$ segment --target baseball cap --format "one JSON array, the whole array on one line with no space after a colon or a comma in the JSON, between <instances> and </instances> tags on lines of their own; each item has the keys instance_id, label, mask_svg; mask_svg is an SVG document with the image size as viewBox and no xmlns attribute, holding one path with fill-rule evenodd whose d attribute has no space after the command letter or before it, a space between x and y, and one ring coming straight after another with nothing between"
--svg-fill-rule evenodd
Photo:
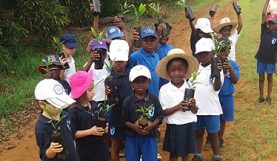
<instances>
[{"instance_id":1,"label":"baseball cap","mask_svg":"<svg viewBox=\"0 0 277 161\"><path fill-rule=\"evenodd\" d=\"M49 70L54 69L63 68L62 64L60 62L59 56L57 55L44 55L46 56L42 59L43 63L43 64L38 67L38 71L43 74L44 74L48 73L46 72L47 70L45 69L49 68Z\"/></svg>"},{"instance_id":2,"label":"baseball cap","mask_svg":"<svg viewBox=\"0 0 277 161\"><path fill-rule=\"evenodd\" d=\"M108 39L123 38L124 35L122 31L121 33L121 31L118 27L114 26L111 26L107 29L106 34L106 38Z\"/></svg>"},{"instance_id":3,"label":"baseball cap","mask_svg":"<svg viewBox=\"0 0 277 161\"><path fill-rule=\"evenodd\" d=\"M111 44L110 45L110 52L108 54L111 60L114 61L128 61L129 53L129 46L127 42L128 41L122 40L112 40Z\"/></svg>"},{"instance_id":4,"label":"baseball cap","mask_svg":"<svg viewBox=\"0 0 277 161\"><path fill-rule=\"evenodd\" d=\"M107 50L108 50L106 42L102 40L93 40L93 41L90 46L92 50L101 48Z\"/></svg>"},{"instance_id":5,"label":"baseball cap","mask_svg":"<svg viewBox=\"0 0 277 161\"><path fill-rule=\"evenodd\" d=\"M68 96L65 92L65 90L61 84L57 81L53 79L45 79L41 81L40 81L35 88L35 92L34 92L36 100L45 100L56 108L61 109L65 108L75 102L75 100L74 100Z\"/></svg>"},{"instance_id":6,"label":"baseball cap","mask_svg":"<svg viewBox=\"0 0 277 161\"><path fill-rule=\"evenodd\" d=\"M202 32L206 33L210 33L214 32L211 27L210 20L207 18L199 18L196 23L195 27L196 29L200 29Z\"/></svg>"},{"instance_id":7,"label":"baseball cap","mask_svg":"<svg viewBox=\"0 0 277 161\"><path fill-rule=\"evenodd\" d=\"M195 54L197 54L203 52L210 52L214 50L215 50L215 46L213 40L210 38L201 38L198 42L197 40L196 46L196 50Z\"/></svg>"},{"instance_id":8,"label":"baseball cap","mask_svg":"<svg viewBox=\"0 0 277 161\"><path fill-rule=\"evenodd\" d=\"M89 72L83 71L78 71L69 78L69 83L71 88L71 92L70 95L73 99L77 99L78 98L84 93L88 90L91 85L93 78L93 74L90 70Z\"/></svg>"},{"instance_id":9,"label":"baseball cap","mask_svg":"<svg viewBox=\"0 0 277 161\"><path fill-rule=\"evenodd\" d=\"M146 37L152 36L156 38L157 40L157 34L155 30L151 27L144 27L142 28L141 29L141 37L142 39Z\"/></svg>"},{"instance_id":10,"label":"baseball cap","mask_svg":"<svg viewBox=\"0 0 277 161\"><path fill-rule=\"evenodd\" d=\"M151 79L151 74L148 68L142 65L137 65L133 67L130 71L129 76L129 80L130 82L134 81L137 77L142 76L147 77L145 78Z\"/></svg>"},{"instance_id":11,"label":"baseball cap","mask_svg":"<svg viewBox=\"0 0 277 161\"><path fill-rule=\"evenodd\" d=\"M65 45L66 48L72 49L77 47L78 46L77 37L75 34L63 34L62 36L61 34L60 41L61 43Z\"/></svg>"},{"instance_id":12,"label":"baseball cap","mask_svg":"<svg viewBox=\"0 0 277 161\"><path fill-rule=\"evenodd\" d=\"M267 19L267 22L271 21L272 22L275 24L276 22L277 24L277 14L270 14Z\"/></svg>"}]
</instances>

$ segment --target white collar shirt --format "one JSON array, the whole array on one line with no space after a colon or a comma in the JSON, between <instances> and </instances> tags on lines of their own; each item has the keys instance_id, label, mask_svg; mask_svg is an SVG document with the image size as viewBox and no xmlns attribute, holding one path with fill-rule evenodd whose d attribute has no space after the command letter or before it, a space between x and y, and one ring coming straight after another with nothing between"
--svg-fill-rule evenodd
<instances>
[{"instance_id":1,"label":"white collar shirt","mask_svg":"<svg viewBox=\"0 0 277 161\"><path fill-rule=\"evenodd\" d=\"M231 47L229 56L231 59L232 60L236 61L236 46L238 39L240 35L239 35L237 30L227 39L229 39L231 43Z\"/></svg>"},{"instance_id":2,"label":"white collar shirt","mask_svg":"<svg viewBox=\"0 0 277 161\"><path fill-rule=\"evenodd\" d=\"M64 70L64 79L68 82L69 82L69 78L74 74L76 73L75 63L75 59L74 61L73 57L69 58L67 58L67 61L69 65L69 68Z\"/></svg>"}]
</instances>

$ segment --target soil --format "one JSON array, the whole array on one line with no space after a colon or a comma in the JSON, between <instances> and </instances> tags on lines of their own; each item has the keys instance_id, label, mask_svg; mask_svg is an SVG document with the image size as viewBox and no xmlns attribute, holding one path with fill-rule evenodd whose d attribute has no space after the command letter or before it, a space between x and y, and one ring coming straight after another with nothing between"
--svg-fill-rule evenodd
<instances>
[{"instance_id":1,"label":"soil","mask_svg":"<svg viewBox=\"0 0 277 161\"><path fill-rule=\"evenodd\" d=\"M40 112L39 108L33 107L16 115L11 115L8 120L12 120L13 131L7 131L4 126L0 126L0 135L1 139L0 152L0 160L5 161L39 161L39 152L36 144L34 130L35 132L35 124ZM170 41L175 47L184 49L186 52L191 53L189 40L190 34L190 28L187 20L185 17L183 10L175 10L171 16L173 20L173 29L171 33L171 37ZM238 91L243 88L244 89L250 89L242 92L243 94L238 93L235 97L235 106L251 110L254 107L249 105L256 101L257 97L255 93L252 89L257 89L254 84L245 80L241 79L237 86ZM236 122L233 124L228 124L228 126L225 136L226 137L225 142L226 146L231 146L235 147L236 144L240 144L230 133L238 123ZM231 4L227 5L218 10L216 14L215 21L216 23L221 18L227 15L233 15L233 9ZM162 143L164 136L165 128L164 124L160 126L161 138L158 143L159 151L164 161L168 159L168 153L162 150ZM197 17L206 16L209 11L210 5L206 5L199 9L196 13ZM203 151L204 157L204 161L210 160L212 152L209 148ZM244 67L241 68L242 73L241 78L248 73L243 73ZM241 64L244 62L238 57L238 63ZM276 98L276 93L273 93L273 98ZM224 161L224 151L222 156ZM218 17L219 14L222 17Z\"/></svg>"}]
</instances>

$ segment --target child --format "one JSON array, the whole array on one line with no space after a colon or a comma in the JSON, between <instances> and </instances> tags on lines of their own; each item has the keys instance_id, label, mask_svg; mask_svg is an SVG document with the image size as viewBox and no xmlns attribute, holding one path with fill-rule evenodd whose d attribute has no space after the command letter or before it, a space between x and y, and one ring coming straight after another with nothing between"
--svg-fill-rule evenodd
<instances>
[{"instance_id":1,"label":"child","mask_svg":"<svg viewBox=\"0 0 277 161\"><path fill-rule=\"evenodd\" d=\"M44 65L39 66L39 72L43 74L46 74L47 70L49 72L47 73L49 77L50 78L51 78L58 81L64 88L66 93L67 95L68 93L68 96L71 91L71 89L67 81L60 79L60 75L61 71L62 70L64 69L61 63L60 64L60 60L58 56L59 55L46 55L43 60L44 60ZM48 70L47 69L48 67Z\"/></svg>"},{"instance_id":2,"label":"child","mask_svg":"<svg viewBox=\"0 0 277 161\"><path fill-rule=\"evenodd\" d=\"M120 149L122 146L122 142L124 139L124 125L120 118L121 118L122 110L122 106L124 99L128 96L132 94L132 89L129 82L129 74L125 67L127 63L129 55L129 47L128 43L124 40L114 40L111 42L109 55L110 59L114 61L113 68L111 72L111 74L114 78L116 85L116 92L115 90L118 100L118 101L115 106L111 109L109 122L111 143L111 160L114 161L119 161L119 153ZM107 96L110 92L110 87L106 86Z\"/></svg>"},{"instance_id":3,"label":"child","mask_svg":"<svg viewBox=\"0 0 277 161\"><path fill-rule=\"evenodd\" d=\"M269 17L266 13L266 10L270 0L266 0L263 10L262 15L261 33L260 44L259 49L255 57L256 57L257 61L257 72L259 76L259 92L260 96L258 100L260 104L261 103L266 102L267 104L271 104L271 96L273 84L273 74L276 70L276 67L275 67L277 56L276 57L277 51L277 14L270 14ZM268 89L267 96L268 97L264 98L264 91L265 72L267 73Z\"/></svg>"},{"instance_id":4,"label":"child","mask_svg":"<svg viewBox=\"0 0 277 161\"><path fill-rule=\"evenodd\" d=\"M163 114L161 106L157 97L153 95L147 90L150 83L151 76L150 72L147 67L141 65L137 65L130 70L129 79L134 92L125 99L123 103L122 116L122 120L124 123L126 128L125 149L125 155L126 161L139 161L142 155L142 161L157 161L157 144L155 135L157 128L161 122L163 117ZM143 127L140 125L138 120L143 116L148 120L146 127ZM143 109L144 113L141 113ZM137 111L140 110L141 112Z\"/></svg>"},{"instance_id":5,"label":"child","mask_svg":"<svg viewBox=\"0 0 277 161\"><path fill-rule=\"evenodd\" d=\"M157 42L157 35L154 29L150 27L143 27L141 30L142 48L141 48L137 51L131 54L130 58L130 62L129 67L130 69L135 66L138 65L142 65L146 66L149 70L151 74L151 82L149 87L149 91L150 93L156 95L154 96L158 96L159 92L159 78L156 73L155 71L157 63L159 62L159 55L154 51L156 40Z\"/></svg>"},{"instance_id":6,"label":"child","mask_svg":"<svg viewBox=\"0 0 277 161\"><path fill-rule=\"evenodd\" d=\"M158 37L158 44L157 49L160 60L166 56L169 50L170 50L174 47L169 43L168 42L169 38L171 29L172 28L167 22L159 21L156 25L156 30ZM165 84L168 83L168 80L161 78L160 77L159 88ZM169 35L164 35L162 34L163 30L166 30L166 33Z\"/></svg>"},{"instance_id":7,"label":"child","mask_svg":"<svg viewBox=\"0 0 277 161\"><path fill-rule=\"evenodd\" d=\"M218 74L215 78L211 78L211 59L214 55L215 46L211 38L201 38L196 44L196 50L195 54L196 54L200 63L198 71L199 73L195 81L197 82L196 84L195 99L197 102L199 109L197 113L197 129L196 133L197 139L197 152L194 157L193 161L197 161L202 160L202 156L201 152L203 141L203 136L206 128L209 139L211 142L213 153L213 161L221 160L219 156L219 145L218 132L220 129L220 115L222 114L222 110L220 104L218 96L218 92L221 86L224 77L223 72L218 73ZM220 61L219 61L216 68L222 69L222 65Z\"/></svg>"},{"instance_id":8,"label":"child","mask_svg":"<svg viewBox=\"0 0 277 161\"><path fill-rule=\"evenodd\" d=\"M156 69L159 76L166 79L170 80L170 82L161 87L159 97L162 107L164 111L164 120L167 124L164 141L163 148L166 151L170 152L169 161L177 161L178 157L182 157L183 161L188 161L188 154L192 153L196 153L196 144L195 123L197 120L196 112L197 114L197 108L195 104L195 100L192 98L188 100L184 100L185 90L189 87L186 81L191 75L192 72L197 70L199 66L197 59L190 55L186 54L183 50L179 49L172 49L158 64Z\"/></svg>"},{"instance_id":9,"label":"child","mask_svg":"<svg viewBox=\"0 0 277 161\"><path fill-rule=\"evenodd\" d=\"M76 148L81 161L107 161L106 150L103 137L102 136L107 132L107 128L105 129L96 126L97 124L98 114L97 103L91 101L94 93L94 85L92 79L92 72L79 71L77 72L69 78L69 82L72 89L70 96L77 101L75 105L69 110L69 114L72 120L72 123L76 131L75 135L76 139Z\"/></svg>"},{"instance_id":10,"label":"child","mask_svg":"<svg viewBox=\"0 0 277 161\"><path fill-rule=\"evenodd\" d=\"M75 149L74 143L73 128L71 128L71 121L67 114L63 109L68 106L75 102L75 101L68 96L65 92L61 84L55 80L51 79L44 79L37 84L34 94L37 101L38 106L42 108L43 112L41 113L37 122L35 131L36 135L36 141L39 148L40 155L41 161L58 161L62 160L58 155L65 152L67 154L65 161L79 161L79 159ZM61 137L64 138L64 142L60 143L52 141L55 130L61 132Z\"/></svg>"},{"instance_id":11,"label":"child","mask_svg":"<svg viewBox=\"0 0 277 161\"><path fill-rule=\"evenodd\" d=\"M237 13L238 25L237 29L232 33L232 31L236 28L237 24L236 23L231 21L229 17L222 18L220 21L218 26L214 27L214 31L219 34L223 37L227 37L231 42L231 48L229 56L230 59L236 61L236 49L235 51L236 44L240 35L241 30L243 25L242 23L242 19L241 18L240 13Z\"/></svg>"}]
</instances>

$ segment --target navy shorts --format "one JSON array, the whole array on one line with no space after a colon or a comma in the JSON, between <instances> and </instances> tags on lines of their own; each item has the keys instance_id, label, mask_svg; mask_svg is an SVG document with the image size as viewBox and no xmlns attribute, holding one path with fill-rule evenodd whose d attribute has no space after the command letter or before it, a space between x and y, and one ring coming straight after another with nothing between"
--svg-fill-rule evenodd
<instances>
[{"instance_id":1,"label":"navy shorts","mask_svg":"<svg viewBox=\"0 0 277 161\"><path fill-rule=\"evenodd\" d=\"M225 95L219 95L219 98L220 102L223 112L223 113L224 114L220 115L220 119L224 121L234 121L234 99L233 95L229 95L223 96Z\"/></svg>"},{"instance_id":2,"label":"navy shorts","mask_svg":"<svg viewBox=\"0 0 277 161\"><path fill-rule=\"evenodd\" d=\"M125 133L124 128L125 127L121 126L119 127L109 127L109 136L110 138L123 140L124 138Z\"/></svg>"},{"instance_id":3,"label":"navy shorts","mask_svg":"<svg viewBox=\"0 0 277 161\"><path fill-rule=\"evenodd\" d=\"M200 130L207 129L205 130L209 133L217 133L220 129L220 116L218 115L198 115L197 118L197 122L196 124L197 128L195 129Z\"/></svg>"},{"instance_id":4,"label":"navy shorts","mask_svg":"<svg viewBox=\"0 0 277 161\"><path fill-rule=\"evenodd\" d=\"M126 136L125 141L125 157L126 161L140 161L140 157L142 157L142 161L157 161L157 146L156 137L154 136Z\"/></svg>"},{"instance_id":5,"label":"navy shorts","mask_svg":"<svg viewBox=\"0 0 277 161\"><path fill-rule=\"evenodd\" d=\"M261 61L257 60L257 73L260 74L264 74L266 72L267 74L271 74L275 73L275 69L276 70L275 64L268 64L264 63Z\"/></svg>"}]
</instances>

